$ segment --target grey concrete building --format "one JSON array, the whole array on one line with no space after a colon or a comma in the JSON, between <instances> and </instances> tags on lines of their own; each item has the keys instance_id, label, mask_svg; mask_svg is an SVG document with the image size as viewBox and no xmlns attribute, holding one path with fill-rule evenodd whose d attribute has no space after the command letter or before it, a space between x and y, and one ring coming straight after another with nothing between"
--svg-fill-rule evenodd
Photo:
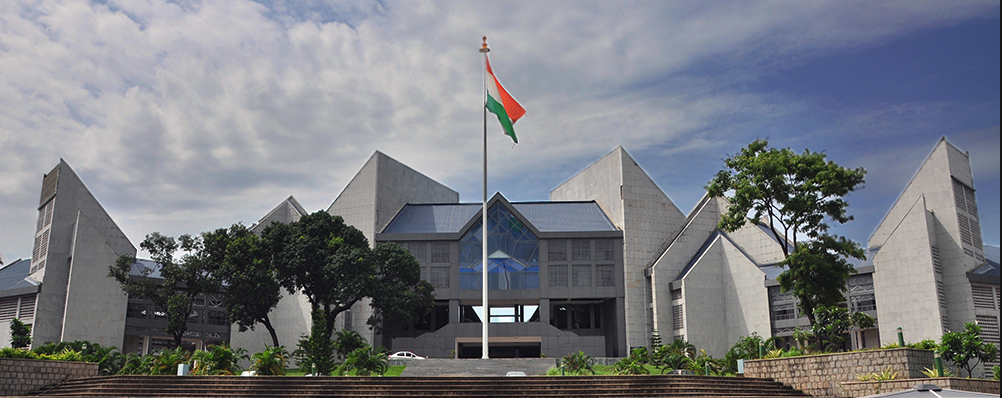
<instances>
[{"instance_id":1,"label":"grey concrete building","mask_svg":"<svg viewBox=\"0 0 1002 398\"><path fill-rule=\"evenodd\" d=\"M436 357L447 357L454 353L457 357L480 358L482 345L481 326L484 319L490 318L490 357L518 357L561 356L569 352L581 351L594 356L612 357L626 355L625 334L625 292L623 280L622 234L594 201L510 203L499 193L488 202L488 259L489 311L485 315L482 305L482 204L406 204L376 237L377 243L394 242L408 249L422 265L422 274L435 288L436 304L425 320L402 336L383 342L395 349L405 349Z\"/></svg>"},{"instance_id":2,"label":"grey concrete building","mask_svg":"<svg viewBox=\"0 0 1002 398\"><path fill-rule=\"evenodd\" d=\"M365 323L372 310L363 302L338 316L336 328L359 331L367 340L436 357L480 355L480 320L491 318L491 356L557 356L580 350L596 356L623 356L633 347L645 346L655 330L665 339L681 337L719 357L740 337L755 333L788 339L795 328L808 326L790 295L781 292L776 281L783 252L771 233L751 223L731 234L717 229L717 221L729 204L725 199L705 197L684 215L623 148L617 148L552 190L548 202L510 202L499 192L489 202L489 265L491 313L480 310L480 203L460 203L458 193L380 152L374 153L326 210L361 230L372 244L399 242L419 260L423 278L436 286L436 305L418 326L393 339L374 334ZM867 258L848 281L846 307L877 317L877 328L851 331L851 347L862 348L894 341L896 328L903 327L907 340L938 339L944 332L960 330L967 321L982 325L986 340L999 344L999 251L983 248L969 156L943 139L939 141L868 240ZM81 339L122 347L129 352L154 352L164 338L155 307L126 297L107 275L107 267L119 256L137 251L64 161L43 177L34 258L12 262L0 269L0 331L15 316L32 324L36 342ZM272 341L264 329L238 332L220 324L218 297L205 297L185 340L195 347L222 341L256 352ZM281 343L291 347L310 327L310 305L302 295L285 296L271 315ZM259 233L273 222L293 223L308 212L290 195L251 228Z\"/></svg>"}]
</instances>

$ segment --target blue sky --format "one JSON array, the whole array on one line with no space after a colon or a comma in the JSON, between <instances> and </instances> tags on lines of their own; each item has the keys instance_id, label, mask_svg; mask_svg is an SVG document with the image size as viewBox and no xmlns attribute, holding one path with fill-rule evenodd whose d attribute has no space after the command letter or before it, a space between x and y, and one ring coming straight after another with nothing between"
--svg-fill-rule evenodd
<instances>
[{"instance_id":1,"label":"blue sky","mask_svg":"<svg viewBox=\"0 0 1002 398\"><path fill-rule=\"evenodd\" d=\"M548 199L548 191L614 148L623 145L684 213L693 207L724 158L760 137L776 146L821 151L844 166L868 169L866 186L848 197L855 220L836 231L863 243L941 136L970 154L985 244L999 245L999 5L998 1L680 2L493 2L251 1L107 2L17 0L0 3L0 252L5 262L30 255L41 177L64 157L135 244L153 230L174 236L255 221L290 194L311 211L326 208L374 150L380 150L460 192L462 202L480 200L481 79L480 36L489 36L495 73L529 113L515 125L521 142L514 148L492 123L489 191L502 191L511 201Z\"/></svg>"}]
</instances>

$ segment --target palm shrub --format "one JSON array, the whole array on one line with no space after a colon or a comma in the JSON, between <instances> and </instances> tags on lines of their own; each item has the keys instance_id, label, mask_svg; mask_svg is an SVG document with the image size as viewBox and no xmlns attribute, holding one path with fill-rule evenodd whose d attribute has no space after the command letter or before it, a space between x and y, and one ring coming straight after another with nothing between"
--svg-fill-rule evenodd
<instances>
[{"instance_id":1,"label":"palm shrub","mask_svg":"<svg viewBox=\"0 0 1002 398\"><path fill-rule=\"evenodd\" d=\"M252 363L250 369L255 371L261 375L285 375L285 371L289 356L284 346L270 347L266 346L264 351L254 354L251 358Z\"/></svg>"},{"instance_id":2,"label":"palm shrub","mask_svg":"<svg viewBox=\"0 0 1002 398\"><path fill-rule=\"evenodd\" d=\"M707 354L705 350L700 349L698 354L688 362L688 369L697 374L704 375L718 375L727 369L722 360L718 360Z\"/></svg>"},{"instance_id":3,"label":"palm shrub","mask_svg":"<svg viewBox=\"0 0 1002 398\"><path fill-rule=\"evenodd\" d=\"M63 351L68 350L79 352L83 361L88 362L99 363L99 375L112 375L118 373L124 365L124 357L116 346L104 347L98 343L94 343L84 340L75 340L73 341L64 341L56 343L49 342L34 349L36 353L48 355L55 355Z\"/></svg>"},{"instance_id":4,"label":"palm shrub","mask_svg":"<svg viewBox=\"0 0 1002 398\"><path fill-rule=\"evenodd\" d=\"M350 353L357 349L367 345L366 340L358 332L351 330L340 330L335 333L333 347L336 352L339 359L343 361Z\"/></svg>"},{"instance_id":5,"label":"palm shrub","mask_svg":"<svg viewBox=\"0 0 1002 398\"><path fill-rule=\"evenodd\" d=\"M249 359L244 348L233 348L224 344L222 345L211 346L207 351L196 351L192 357L196 364L191 373L197 375L234 375L242 370L238 363L240 359Z\"/></svg>"},{"instance_id":6,"label":"palm shrub","mask_svg":"<svg viewBox=\"0 0 1002 398\"><path fill-rule=\"evenodd\" d=\"M566 373L571 374L582 375L589 371L592 375L596 374L594 367L594 358L581 351L575 353L570 353L561 358L561 364L564 368Z\"/></svg>"},{"instance_id":7,"label":"palm shrub","mask_svg":"<svg viewBox=\"0 0 1002 398\"><path fill-rule=\"evenodd\" d=\"M672 370L679 369L688 368L689 363L696 354L696 349L694 345L682 339L674 339L672 343L666 346L660 347L652 356L652 362L660 368L662 374L666 373Z\"/></svg>"},{"instance_id":8,"label":"palm shrub","mask_svg":"<svg viewBox=\"0 0 1002 398\"><path fill-rule=\"evenodd\" d=\"M614 373L618 375L630 375L649 374L650 372L645 365L651 361L646 349L642 347L633 350L629 356L621 359L614 364Z\"/></svg>"},{"instance_id":9,"label":"palm shrub","mask_svg":"<svg viewBox=\"0 0 1002 398\"><path fill-rule=\"evenodd\" d=\"M166 349L157 354L152 355L150 367L150 374L155 375L169 375L176 374L177 365L184 363L188 363L191 355L192 354L181 347L178 347L172 350Z\"/></svg>"},{"instance_id":10,"label":"palm shrub","mask_svg":"<svg viewBox=\"0 0 1002 398\"><path fill-rule=\"evenodd\" d=\"M142 356L130 353L125 356L122 367L116 374L131 375L149 375L153 374L154 355Z\"/></svg>"},{"instance_id":11,"label":"palm shrub","mask_svg":"<svg viewBox=\"0 0 1002 398\"><path fill-rule=\"evenodd\" d=\"M373 374L383 375L389 368L389 361L384 347L375 348L367 344L349 353L343 364L338 369L338 374L345 375L354 371L357 376L369 376Z\"/></svg>"}]
</instances>

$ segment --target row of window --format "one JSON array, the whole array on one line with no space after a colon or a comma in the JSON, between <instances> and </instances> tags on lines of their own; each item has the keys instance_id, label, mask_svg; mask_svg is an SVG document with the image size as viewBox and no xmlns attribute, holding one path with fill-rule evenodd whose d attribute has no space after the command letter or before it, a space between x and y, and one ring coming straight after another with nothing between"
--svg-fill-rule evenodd
<instances>
[{"instance_id":1,"label":"row of window","mask_svg":"<svg viewBox=\"0 0 1002 398\"><path fill-rule=\"evenodd\" d=\"M33 320L36 299L36 295L27 295L29 296L9 297L0 299L0 321L9 321L16 318L25 323L31 323Z\"/></svg>"},{"instance_id":2,"label":"row of window","mask_svg":"<svg viewBox=\"0 0 1002 398\"><path fill-rule=\"evenodd\" d=\"M564 240L548 240L548 262L558 262L615 261L615 245L612 239L568 239ZM401 242L400 245L406 249L422 264L450 264L450 242ZM471 262L476 262L474 258Z\"/></svg>"},{"instance_id":3,"label":"row of window","mask_svg":"<svg viewBox=\"0 0 1002 398\"><path fill-rule=\"evenodd\" d=\"M230 324L228 314L224 311L195 309L189 316L187 322L190 324L198 324L203 323L213 325L225 326ZM126 317L134 319L152 319L157 320L166 319L166 314L163 310L155 309L153 305L136 303L129 303L127 307Z\"/></svg>"},{"instance_id":4,"label":"row of window","mask_svg":"<svg viewBox=\"0 0 1002 398\"><path fill-rule=\"evenodd\" d=\"M576 265L549 265L548 270L548 286L552 288L565 287L585 288L592 287L616 287L615 265L611 264L587 265ZM538 272L524 271L520 272L489 272L489 288L498 289L501 285L508 288L533 289L539 288ZM423 277L437 289L451 289L451 267L433 267L425 268ZM461 273L461 289L480 289L482 282L482 275L478 272Z\"/></svg>"}]
</instances>

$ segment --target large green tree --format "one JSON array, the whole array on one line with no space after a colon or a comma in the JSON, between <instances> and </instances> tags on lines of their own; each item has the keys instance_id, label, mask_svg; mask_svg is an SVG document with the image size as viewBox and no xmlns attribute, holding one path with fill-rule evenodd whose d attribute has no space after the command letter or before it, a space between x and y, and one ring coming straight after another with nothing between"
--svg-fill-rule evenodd
<instances>
[{"instance_id":1,"label":"large green tree","mask_svg":"<svg viewBox=\"0 0 1002 398\"><path fill-rule=\"evenodd\" d=\"M322 211L303 216L299 221L287 224L273 223L262 233L273 256L274 265L282 285L291 294L299 291L306 296L315 314L319 314L325 318L327 336L332 336L336 316L367 296L376 270L367 240L361 231L345 223L341 217L334 217Z\"/></svg>"},{"instance_id":2,"label":"large green tree","mask_svg":"<svg viewBox=\"0 0 1002 398\"><path fill-rule=\"evenodd\" d=\"M187 321L193 310L194 298L200 294L217 291L222 287L214 272L215 262L204 248L203 236L183 235L176 239L155 232L146 236L139 246L150 254L154 264L151 268L140 266L133 272L136 262L134 256L122 256L109 269L109 275L121 284L122 288L130 297L148 300L164 312L168 322L166 331L174 337L175 347L180 347L183 334L187 331ZM179 249L183 252L176 261L175 254Z\"/></svg>"},{"instance_id":3,"label":"large green tree","mask_svg":"<svg viewBox=\"0 0 1002 398\"><path fill-rule=\"evenodd\" d=\"M853 268L846 258L850 257L862 259L866 257L859 244L828 233L830 227L829 220L841 225L853 219L846 211L848 204L843 197L863 185L866 170L845 168L827 159L825 154L806 150L800 155L789 149L770 148L766 140L756 140L737 154L725 160L726 169L719 172L706 188L711 197L727 197L731 205L718 223L720 228L732 232L744 226L752 213L752 222L763 222L776 239L785 257L782 265L787 268L778 279L783 292L790 292L798 298L801 311L808 316L811 325L815 325L814 307L831 306L844 301L845 283Z\"/></svg>"},{"instance_id":4,"label":"large green tree","mask_svg":"<svg viewBox=\"0 0 1002 398\"><path fill-rule=\"evenodd\" d=\"M272 339L272 347L280 347L276 331L269 317L270 311L277 306L281 298L281 287L267 247L261 239L242 224L235 224L228 229L219 229L204 234L205 249L216 264L216 274L225 286L226 293L224 301L231 323L237 324L240 331L253 330L256 324L261 324L267 329Z\"/></svg>"},{"instance_id":5,"label":"large green tree","mask_svg":"<svg viewBox=\"0 0 1002 398\"><path fill-rule=\"evenodd\" d=\"M289 224L275 223L264 230L263 237L270 251L280 282L291 293L300 291L308 298L313 310L325 318L327 338L332 336L336 316L364 298L371 298L375 314L369 321L370 325L391 331L406 327L414 322L416 309L431 307L432 302L431 285L420 280L419 264L410 253L394 244L385 244L372 249L361 231L345 223L341 217L318 211Z\"/></svg>"},{"instance_id":6,"label":"large green tree","mask_svg":"<svg viewBox=\"0 0 1002 398\"><path fill-rule=\"evenodd\" d=\"M419 263L407 250L394 243L384 243L374 248L373 253L376 268L375 281L370 292L373 314L367 322L369 326L385 336L391 337L427 316L432 307L434 287L428 282L421 280Z\"/></svg>"}]
</instances>

